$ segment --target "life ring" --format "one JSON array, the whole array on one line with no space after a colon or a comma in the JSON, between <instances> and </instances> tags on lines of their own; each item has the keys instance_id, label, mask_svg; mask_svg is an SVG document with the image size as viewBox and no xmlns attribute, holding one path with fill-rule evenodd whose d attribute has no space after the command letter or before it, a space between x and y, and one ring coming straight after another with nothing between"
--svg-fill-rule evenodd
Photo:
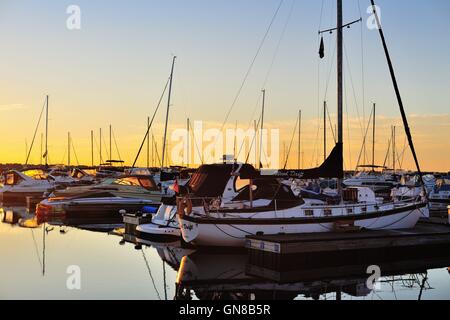
<instances>
[{"instance_id":1,"label":"life ring","mask_svg":"<svg viewBox=\"0 0 450 320\"><path fill-rule=\"evenodd\" d=\"M177 211L179 216L182 217L185 215L189 215L192 213L192 209L193 207L192 202L190 198L185 197L185 198L179 200L177 206Z\"/></svg>"}]
</instances>

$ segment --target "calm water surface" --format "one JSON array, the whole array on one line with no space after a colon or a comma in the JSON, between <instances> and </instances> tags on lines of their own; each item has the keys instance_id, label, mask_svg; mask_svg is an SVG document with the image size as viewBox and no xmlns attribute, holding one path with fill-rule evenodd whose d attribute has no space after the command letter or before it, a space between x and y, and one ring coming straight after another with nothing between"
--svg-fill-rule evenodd
<instances>
[{"instance_id":1,"label":"calm water surface","mask_svg":"<svg viewBox=\"0 0 450 320\"><path fill-rule=\"evenodd\" d=\"M317 271L320 278L311 278L306 281L294 280L281 283L273 280L281 275L249 265L246 253L231 252L223 253L204 253L160 244L138 247L133 243L123 241L122 236L110 233L111 229L99 230L99 226L86 226L82 228L48 225L35 225L23 208L4 209L0 213L0 299L170 299L191 297L195 299L337 299L393 300L398 299L450 299L450 275L448 269L450 258L433 261L431 270L415 267L417 262L408 263L408 270L396 269L393 275L382 278L375 290L367 290L367 277L346 276L345 268L321 266ZM81 272L81 290L71 290L67 289L67 281L70 276L67 272L70 266L78 266ZM176 286L177 274L180 285ZM299 275L306 270L298 270Z\"/></svg>"}]
</instances>

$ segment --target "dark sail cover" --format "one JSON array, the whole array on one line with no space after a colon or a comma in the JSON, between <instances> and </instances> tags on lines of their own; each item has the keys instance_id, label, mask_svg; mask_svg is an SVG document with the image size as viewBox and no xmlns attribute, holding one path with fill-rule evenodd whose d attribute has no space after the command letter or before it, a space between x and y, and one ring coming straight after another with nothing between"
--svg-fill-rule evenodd
<instances>
[{"instance_id":1,"label":"dark sail cover","mask_svg":"<svg viewBox=\"0 0 450 320\"><path fill-rule=\"evenodd\" d=\"M343 161L343 147L342 143L337 143L335 147L329 156L326 160L320 167L312 169L298 170L291 170L279 171L292 177L297 177L303 179L331 178L344 178Z\"/></svg>"}]
</instances>

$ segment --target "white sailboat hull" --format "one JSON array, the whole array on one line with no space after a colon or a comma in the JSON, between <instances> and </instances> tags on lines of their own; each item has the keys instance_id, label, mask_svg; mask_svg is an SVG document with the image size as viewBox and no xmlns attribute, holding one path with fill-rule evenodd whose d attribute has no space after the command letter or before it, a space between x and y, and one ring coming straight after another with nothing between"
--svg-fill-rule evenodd
<instances>
[{"instance_id":1,"label":"white sailboat hull","mask_svg":"<svg viewBox=\"0 0 450 320\"><path fill-rule=\"evenodd\" d=\"M296 224L292 218L274 219L271 224L265 223L258 224L257 221L252 222L251 219L241 219L244 221L237 223L231 223L226 221L227 219L218 220L213 223L203 223L202 219L197 219L188 217L184 217L180 219L182 236L185 241L200 246L243 247L245 243L246 236L252 235L263 234L271 235L278 234L321 233L331 232L334 230L335 222L320 222L319 219L311 219L311 223L303 221ZM393 214L385 215L381 215L377 217L366 219L362 214L360 218L354 219L354 225L358 227L370 230L383 230L388 229L392 230L413 228L424 214L425 208L421 208L412 206ZM341 217L341 221L345 221L346 217ZM247 224L244 220L248 220Z\"/></svg>"}]
</instances>

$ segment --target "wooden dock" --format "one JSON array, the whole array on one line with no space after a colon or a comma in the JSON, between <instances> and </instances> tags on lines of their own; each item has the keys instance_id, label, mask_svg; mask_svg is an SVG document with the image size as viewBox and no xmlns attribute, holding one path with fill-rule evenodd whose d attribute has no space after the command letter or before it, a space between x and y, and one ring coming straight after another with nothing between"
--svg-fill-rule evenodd
<instances>
[{"instance_id":1,"label":"wooden dock","mask_svg":"<svg viewBox=\"0 0 450 320\"><path fill-rule=\"evenodd\" d=\"M445 245L450 245L450 225L420 222L415 229L401 230L391 230L343 232L304 234L288 234L248 236L246 242L246 247L249 251L282 255L287 255L309 253L340 252L345 251L371 250L389 247L391 248L414 247Z\"/></svg>"}]
</instances>

